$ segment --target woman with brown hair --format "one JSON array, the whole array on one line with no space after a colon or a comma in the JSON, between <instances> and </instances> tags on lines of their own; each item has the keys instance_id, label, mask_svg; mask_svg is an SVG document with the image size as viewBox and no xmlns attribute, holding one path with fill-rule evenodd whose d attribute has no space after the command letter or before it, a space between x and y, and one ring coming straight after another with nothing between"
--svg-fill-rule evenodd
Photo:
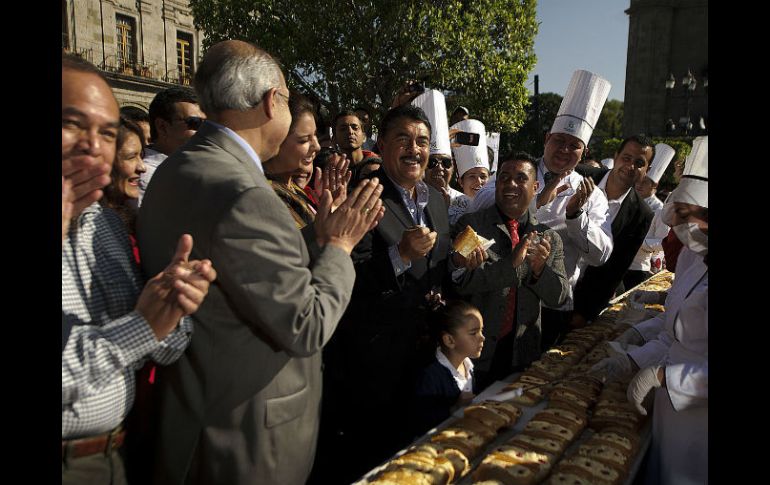
<instances>
[{"instance_id":1,"label":"woman with brown hair","mask_svg":"<svg viewBox=\"0 0 770 485\"><path fill-rule=\"evenodd\" d=\"M316 211L315 203L295 181L295 178L304 178L313 173L313 162L320 149L316 133L316 123L314 113L314 107L307 98L295 91L290 91L289 108L292 117L292 121L286 138L281 145L277 156L263 162L265 173L277 195L283 200L289 209L299 229L314 222ZM333 155L323 171L316 167L313 188L314 199L319 201L324 189L329 189L336 200L350 179L349 163L343 155Z\"/></svg>"},{"instance_id":2,"label":"woman with brown hair","mask_svg":"<svg viewBox=\"0 0 770 485\"><path fill-rule=\"evenodd\" d=\"M136 226L137 204L139 196L139 178L146 170L143 160L144 150L143 131L137 124L125 118L121 117L116 144L116 154L110 175L111 181L104 191L104 197L99 201L102 205L116 211L125 224L130 238L135 259L139 263L139 253L136 243Z\"/></svg>"}]
</instances>

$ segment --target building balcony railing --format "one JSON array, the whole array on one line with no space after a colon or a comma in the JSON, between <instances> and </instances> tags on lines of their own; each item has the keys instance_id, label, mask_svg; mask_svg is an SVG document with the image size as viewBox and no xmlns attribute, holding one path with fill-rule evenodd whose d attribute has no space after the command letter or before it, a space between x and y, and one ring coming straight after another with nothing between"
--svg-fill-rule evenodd
<instances>
[{"instance_id":1,"label":"building balcony railing","mask_svg":"<svg viewBox=\"0 0 770 485\"><path fill-rule=\"evenodd\" d=\"M94 53L93 49L82 49L72 53L94 64L103 71L128 76L143 78L191 87L194 74L194 71L188 71L181 73L177 70L171 70L167 71L157 64L145 64L138 62L127 62L120 59L113 55L106 58L104 62L94 62ZM67 48L63 46L63 52L72 52Z\"/></svg>"}]
</instances>

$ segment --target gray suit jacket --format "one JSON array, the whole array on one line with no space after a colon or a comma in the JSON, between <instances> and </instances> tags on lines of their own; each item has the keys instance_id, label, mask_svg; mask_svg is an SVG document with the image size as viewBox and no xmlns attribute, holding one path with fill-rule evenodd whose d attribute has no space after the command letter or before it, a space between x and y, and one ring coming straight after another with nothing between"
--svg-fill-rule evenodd
<instances>
[{"instance_id":1,"label":"gray suit jacket","mask_svg":"<svg viewBox=\"0 0 770 485\"><path fill-rule=\"evenodd\" d=\"M160 165L150 183L138 216L138 237L143 267L147 274L155 274L166 266L181 233L191 233L195 241L191 258L210 258L219 276L194 318L192 343L181 359L158 374L159 420L155 474L156 483L244 484L263 483L304 484L312 466L317 435L321 387L320 350L329 340L350 299L355 276L351 257L335 247L325 247L313 259L289 212L242 146L211 125L206 123L189 142Z\"/></svg>"},{"instance_id":2,"label":"gray suit jacket","mask_svg":"<svg viewBox=\"0 0 770 485\"><path fill-rule=\"evenodd\" d=\"M475 364L479 370L489 370L495 350L505 311L509 289L513 286L517 287L515 340L512 366L524 366L539 357L541 332L540 313L541 302L549 306L559 307L568 296L569 284L565 273L563 247L560 235L545 225L539 224L530 210L527 224L519 227L520 238L536 230L550 237L551 251L539 280L533 282L527 260L514 270L512 266L513 254L509 232L496 206L492 206L485 209L462 216L452 230L453 239L469 225L480 235L495 242L488 252L490 258L478 268L465 274L456 286L458 293L470 296L470 302L479 309L484 319L484 333L487 338L481 356Z\"/></svg>"}]
</instances>

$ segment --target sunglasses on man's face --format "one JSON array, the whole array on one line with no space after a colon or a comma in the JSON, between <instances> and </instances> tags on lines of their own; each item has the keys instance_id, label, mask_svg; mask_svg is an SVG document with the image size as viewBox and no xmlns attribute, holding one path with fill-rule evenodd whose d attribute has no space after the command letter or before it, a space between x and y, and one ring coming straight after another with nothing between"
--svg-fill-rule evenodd
<instances>
[{"instance_id":1,"label":"sunglasses on man's face","mask_svg":"<svg viewBox=\"0 0 770 485\"><path fill-rule=\"evenodd\" d=\"M430 169L436 168L440 162L444 169L449 170L452 166L452 160L447 158L429 158L427 167Z\"/></svg>"},{"instance_id":2,"label":"sunglasses on man's face","mask_svg":"<svg viewBox=\"0 0 770 485\"><path fill-rule=\"evenodd\" d=\"M186 124L187 128L191 130L195 130L199 129L202 124L204 120L203 118L196 116L191 116L181 119L179 119Z\"/></svg>"}]
</instances>

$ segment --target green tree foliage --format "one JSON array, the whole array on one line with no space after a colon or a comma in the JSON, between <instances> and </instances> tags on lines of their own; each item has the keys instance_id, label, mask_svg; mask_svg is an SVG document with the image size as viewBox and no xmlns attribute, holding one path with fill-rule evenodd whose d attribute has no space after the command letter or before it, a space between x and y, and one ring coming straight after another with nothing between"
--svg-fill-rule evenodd
<instances>
[{"instance_id":1,"label":"green tree foliage","mask_svg":"<svg viewBox=\"0 0 770 485\"><path fill-rule=\"evenodd\" d=\"M432 1L358 0L190 0L196 27L206 31L205 47L226 39L239 39L252 42L276 56L288 72L290 84L312 94L332 113L361 104L382 114L387 110L394 95L408 79L416 79L428 87L447 91L449 108L461 104L469 108L474 117L484 121L489 131L513 131L522 124L527 96L525 84L528 74L535 64L534 41L537 30L535 15L536 0L436 0Z\"/></svg>"},{"instance_id":2,"label":"green tree foliage","mask_svg":"<svg viewBox=\"0 0 770 485\"><path fill-rule=\"evenodd\" d=\"M545 135L549 130L555 118L562 101L562 96L555 93L541 93L536 101L534 96L530 96L525 120L520 129L514 133L501 133L501 157L512 151L525 151L536 157L541 156L543 152Z\"/></svg>"},{"instance_id":3,"label":"green tree foliage","mask_svg":"<svg viewBox=\"0 0 770 485\"><path fill-rule=\"evenodd\" d=\"M602 155L599 152L604 140L608 138L621 138L623 135L623 102L618 100L608 100L603 107L590 141L590 147L594 156ZM601 159L611 155L601 156Z\"/></svg>"}]
</instances>

